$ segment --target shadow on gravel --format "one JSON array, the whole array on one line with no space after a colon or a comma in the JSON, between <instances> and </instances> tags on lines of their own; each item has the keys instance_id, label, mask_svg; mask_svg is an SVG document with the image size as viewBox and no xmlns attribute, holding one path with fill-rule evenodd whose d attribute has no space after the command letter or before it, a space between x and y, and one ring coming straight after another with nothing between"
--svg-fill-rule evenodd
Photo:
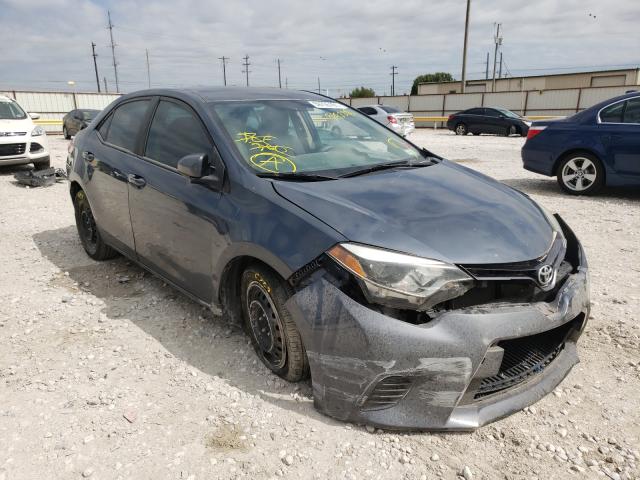
<instances>
[{"instance_id":1,"label":"shadow on gravel","mask_svg":"<svg viewBox=\"0 0 640 480\"><path fill-rule=\"evenodd\" d=\"M500 179L501 182L526 193L537 193L546 195L578 199L583 197L578 197L570 195L562 191L556 180L552 178L518 178L516 179ZM640 201L640 189L631 187L624 188L620 187L615 188L611 187L607 187L602 189L597 195L585 197L594 200L617 200Z\"/></svg>"},{"instance_id":2,"label":"shadow on gravel","mask_svg":"<svg viewBox=\"0 0 640 480\"><path fill-rule=\"evenodd\" d=\"M18 172L33 170L33 166L30 164L25 165L0 166L0 176L6 176L13 175Z\"/></svg>"},{"instance_id":3,"label":"shadow on gravel","mask_svg":"<svg viewBox=\"0 0 640 480\"><path fill-rule=\"evenodd\" d=\"M72 294L82 290L104 301L104 305L94 307L110 319L130 321L159 342L174 356L209 376L218 376L229 384L284 409L295 411L322 421L330 425L342 425L316 411L311 402L294 398L295 393L312 399L310 381L294 384L281 380L265 368L254 354L246 336L239 328L230 326L201 306L129 260L121 257L105 262L94 262L85 253L78 239L75 225L63 228L36 233L32 239L42 255L54 264L63 272L51 281L51 286L67 288ZM249 362L240 363L240 348L248 353Z\"/></svg>"}]
</instances>

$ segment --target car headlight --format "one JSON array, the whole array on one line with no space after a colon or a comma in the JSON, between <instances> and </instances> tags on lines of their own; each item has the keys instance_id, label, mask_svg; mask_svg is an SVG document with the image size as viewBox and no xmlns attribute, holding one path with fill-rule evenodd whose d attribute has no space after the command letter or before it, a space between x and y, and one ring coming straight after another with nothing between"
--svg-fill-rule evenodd
<instances>
[{"instance_id":1,"label":"car headlight","mask_svg":"<svg viewBox=\"0 0 640 480\"><path fill-rule=\"evenodd\" d=\"M32 136L40 136L45 135L46 132L42 126L37 126L32 130L31 135Z\"/></svg>"},{"instance_id":2,"label":"car headlight","mask_svg":"<svg viewBox=\"0 0 640 480\"><path fill-rule=\"evenodd\" d=\"M460 296L472 287L473 279L456 266L439 261L351 243L343 243L335 246L326 253L355 276L369 302L402 309L426 310L440 302Z\"/></svg>"}]
</instances>

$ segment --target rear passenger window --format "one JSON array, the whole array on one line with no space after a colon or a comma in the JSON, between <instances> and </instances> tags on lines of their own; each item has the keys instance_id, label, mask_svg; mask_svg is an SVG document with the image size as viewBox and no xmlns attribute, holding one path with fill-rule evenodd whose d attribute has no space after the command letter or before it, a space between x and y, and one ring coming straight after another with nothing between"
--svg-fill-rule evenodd
<instances>
[{"instance_id":1,"label":"rear passenger window","mask_svg":"<svg viewBox=\"0 0 640 480\"><path fill-rule=\"evenodd\" d=\"M462 113L468 114L477 115L483 115L484 113L484 109L480 108L473 108L475 109L466 110L468 111Z\"/></svg>"},{"instance_id":2,"label":"rear passenger window","mask_svg":"<svg viewBox=\"0 0 640 480\"><path fill-rule=\"evenodd\" d=\"M377 113L378 112L374 109L376 108L368 107L362 107L358 109L363 113L367 115L376 115Z\"/></svg>"},{"instance_id":3,"label":"rear passenger window","mask_svg":"<svg viewBox=\"0 0 640 480\"><path fill-rule=\"evenodd\" d=\"M624 113L624 123L635 123L640 124L640 97L631 99L626 102L626 107Z\"/></svg>"},{"instance_id":4,"label":"rear passenger window","mask_svg":"<svg viewBox=\"0 0 640 480\"><path fill-rule=\"evenodd\" d=\"M159 104L150 127L146 148L145 156L176 169L179 160L186 155L197 153L209 154L212 147L202 123L196 115L187 107L177 103L163 100Z\"/></svg>"},{"instance_id":5,"label":"rear passenger window","mask_svg":"<svg viewBox=\"0 0 640 480\"><path fill-rule=\"evenodd\" d=\"M100 132L102 136L102 128L107 124L106 138L103 134L103 137L107 142L125 149L134 152L140 127L142 126L149 104L149 99L128 102L116 108L110 119L101 126Z\"/></svg>"},{"instance_id":6,"label":"rear passenger window","mask_svg":"<svg viewBox=\"0 0 640 480\"><path fill-rule=\"evenodd\" d=\"M624 106L624 102L619 102L603 109L600 113L600 118L601 122L608 123L622 123L622 115Z\"/></svg>"}]
</instances>

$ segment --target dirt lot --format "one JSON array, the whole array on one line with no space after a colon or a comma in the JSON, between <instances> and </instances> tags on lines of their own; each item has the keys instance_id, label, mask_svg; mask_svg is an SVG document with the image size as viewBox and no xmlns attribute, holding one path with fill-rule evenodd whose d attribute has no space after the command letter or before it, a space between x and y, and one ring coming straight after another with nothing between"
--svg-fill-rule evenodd
<instances>
[{"instance_id":1,"label":"dirt lot","mask_svg":"<svg viewBox=\"0 0 640 480\"><path fill-rule=\"evenodd\" d=\"M595 198L572 198L561 193L554 180L523 171L519 155L522 138L458 137L446 131L421 130L412 139L442 155L497 178L528 193L550 210L559 212L582 240L591 266L592 317L578 348L582 361L554 393L530 408L470 434L388 433L334 421L314 411L309 384L295 385L282 382L259 364L244 335L123 258L96 264L85 255L77 237L66 183L47 188L25 189L12 182L16 168L0 169L0 398L0 480L51 478L172 478L177 479L242 478L385 479L468 478L543 479L591 478L640 479L640 191L607 191ZM63 168L67 141L52 136L53 164Z\"/></svg>"}]
</instances>

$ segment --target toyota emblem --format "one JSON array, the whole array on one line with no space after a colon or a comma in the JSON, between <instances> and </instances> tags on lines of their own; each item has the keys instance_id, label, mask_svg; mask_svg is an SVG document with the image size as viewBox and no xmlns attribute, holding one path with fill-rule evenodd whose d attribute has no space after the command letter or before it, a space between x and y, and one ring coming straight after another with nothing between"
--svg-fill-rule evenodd
<instances>
[{"instance_id":1,"label":"toyota emblem","mask_svg":"<svg viewBox=\"0 0 640 480\"><path fill-rule=\"evenodd\" d=\"M550 285L554 280L555 274L553 267L547 264L545 264L539 269L537 274L539 283L542 287L546 287Z\"/></svg>"}]
</instances>

